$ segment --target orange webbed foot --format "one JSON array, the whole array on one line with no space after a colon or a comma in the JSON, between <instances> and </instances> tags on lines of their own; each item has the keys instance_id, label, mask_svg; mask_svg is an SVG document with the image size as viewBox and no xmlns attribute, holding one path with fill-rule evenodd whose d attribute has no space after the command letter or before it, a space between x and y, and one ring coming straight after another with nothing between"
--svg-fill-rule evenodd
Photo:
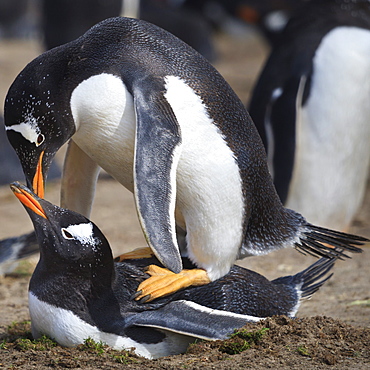
<instances>
[{"instance_id":1,"label":"orange webbed foot","mask_svg":"<svg viewBox=\"0 0 370 370\"><path fill-rule=\"evenodd\" d=\"M202 269L189 269L191 270L183 269L180 273L176 274L165 268L162 268L156 265L149 265L147 272L151 277L147 279L140 284L134 297L136 301L139 300L143 303L148 302L160 297L163 297L190 286L201 286L209 283L210 281L206 271Z\"/></svg>"}]
</instances>

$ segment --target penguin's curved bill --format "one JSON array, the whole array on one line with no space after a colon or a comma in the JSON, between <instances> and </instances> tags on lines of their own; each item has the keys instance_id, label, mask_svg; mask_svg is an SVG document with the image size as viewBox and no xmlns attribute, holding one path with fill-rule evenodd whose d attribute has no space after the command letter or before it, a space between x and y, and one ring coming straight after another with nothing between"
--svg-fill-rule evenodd
<instances>
[{"instance_id":1,"label":"penguin's curved bill","mask_svg":"<svg viewBox=\"0 0 370 370\"><path fill-rule=\"evenodd\" d=\"M11 189L15 195L25 207L29 209L35 213L45 218L47 218L46 214L38 200L36 199L36 195L34 194L26 187L17 182L13 182L10 186Z\"/></svg>"},{"instance_id":2,"label":"penguin's curved bill","mask_svg":"<svg viewBox=\"0 0 370 370\"><path fill-rule=\"evenodd\" d=\"M44 198L44 182L42 170L42 163L44 152L45 151L42 151L39 158L32 184L32 186L35 192L40 198Z\"/></svg>"}]
</instances>

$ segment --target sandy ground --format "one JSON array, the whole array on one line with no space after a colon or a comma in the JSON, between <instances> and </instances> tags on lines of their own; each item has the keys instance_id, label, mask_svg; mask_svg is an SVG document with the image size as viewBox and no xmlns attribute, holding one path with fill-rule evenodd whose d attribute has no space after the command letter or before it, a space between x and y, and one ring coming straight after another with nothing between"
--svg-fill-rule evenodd
<instances>
[{"instance_id":1,"label":"sandy ground","mask_svg":"<svg viewBox=\"0 0 370 370\"><path fill-rule=\"evenodd\" d=\"M370 306L360 302L370 300L369 270L370 262L370 248L366 246L362 255L354 255L352 259L338 262L334 269L334 276L311 300L303 303L297 317L328 316L359 328L370 328ZM99 182L94 208L91 218L104 232L111 244L115 254L139 247L145 244L136 216L132 195L113 180L102 178ZM221 38L218 43L219 57L216 66L239 95L244 102L248 101L249 94L259 70L268 51L267 46L256 37L248 37L241 39ZM19 274L14 274L0 278L0 334L5 332L8 325L15 321L19 322L29 319L27 304L27 286L30 274L23 274L24 270L32 271L33 265L38 259L34 256L27 264L23 263ZM2 107L6 92L11 82L27 62L39 54L41 50L37 42L0 42L0 103ZM304 256L293 250L285 250L262 257L255 257L244 260L240 264L258 272L271 279L280 276L293 274L303 269L313 262L313 258ZM31 223L26 213L7 186L2 186L0 190L0 239L31 231ZM368 192L362 208L359 212L350 231L370 238L370 221L369 216L370 192ZM47 185L46 198L54 203L59 203L59 181ZM61 155L57 160L62 161Z\"/></svg>"}]
</instances>

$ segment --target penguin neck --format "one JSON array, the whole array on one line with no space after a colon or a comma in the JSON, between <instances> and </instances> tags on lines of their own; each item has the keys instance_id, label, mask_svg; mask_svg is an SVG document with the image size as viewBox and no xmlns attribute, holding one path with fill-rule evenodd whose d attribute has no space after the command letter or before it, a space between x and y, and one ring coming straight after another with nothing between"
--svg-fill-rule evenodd
<instances>
[{"instance_id":1,"label":"penguin neck","mask_svg":"<svg viewBox=\"0 0 370 370\"><path fill-rule=\"evenodd\" d=\"M89 304L89 300L109 295L111 291L112 282L115 278L115 273L113 265L113 259L107 259L92 263L84 262L67 261L52 259L41 252L40 258L30 282L29 289L40 299L52 303L54 297L58 297L58 305L62 300L68 306L67 302L80 301L82 296L84 299L84 304Z\"/></svg>"},{"instance_id":2,"label":"penguin neck","mask_svg":"<svg viewBox=\"0 0 370 370\"><path fill-rule=\"evenodd\" d=\"M122 321L120 310L120 304L116 298L112 288L112 281L115 277L113 266L113 259L111 264L100 265L88 268L86 265L82 265L80 270L70 264L60 263L50 264L41 257L30 282L29 291L39 301L44 302L52 306L68 310L81 319L91 325L108 332L115 332Z\"/></svg>"}]
</instances>

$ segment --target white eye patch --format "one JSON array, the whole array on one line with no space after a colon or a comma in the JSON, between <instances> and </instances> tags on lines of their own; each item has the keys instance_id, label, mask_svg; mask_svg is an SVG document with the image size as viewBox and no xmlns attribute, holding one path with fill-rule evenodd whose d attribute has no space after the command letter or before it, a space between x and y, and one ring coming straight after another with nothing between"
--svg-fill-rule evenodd
<instances>
[{"instance_id":1,"label":"white eye patch","mask_svg":"<svg viewBox=\"0 0 370 370\"><path fill-rule=\"evenodd\" d=\"M17 124L10 126L6 126L5 128L8 132L8 130L12 130L21 134L24 138L30 142L36 144L34 145L39 146L43 141L40 140L39 136L42 135L34 117L30 117L25 120L27 121Z\"/></svg>"},{"instance_id":2,"label":"white eye patch","mask_svg":"<svg viewBox=\"0 0 370 370\"><path fill-rule=\"evenodd\" d=\"M80 223L82 224L71 225L66 228L62 229L62 234L64 238L68 240L73 239L78 240L81 244L86 245L94 246L97 244L93 234L93 227L92 223Z\"/></svg>"}]
</instances>

